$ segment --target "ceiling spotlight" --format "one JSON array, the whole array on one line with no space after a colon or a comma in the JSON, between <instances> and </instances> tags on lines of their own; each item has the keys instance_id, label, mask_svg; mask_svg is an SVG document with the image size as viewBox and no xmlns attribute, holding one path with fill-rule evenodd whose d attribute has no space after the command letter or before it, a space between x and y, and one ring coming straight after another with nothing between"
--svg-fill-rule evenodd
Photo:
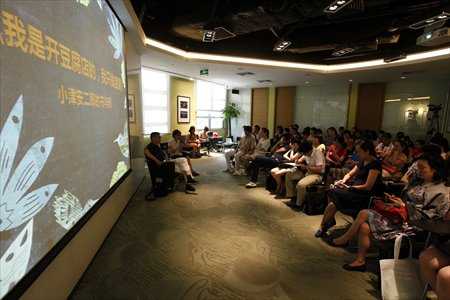
<instances>
[{"instance_id":1,"label":"ceiling spotlight","mask_svg":"<svg viewBox=\"0 0 450 300\"><path fill-rule=\"evenodd\" d=\"M338 48L336 49L332 52L332 56L338 57L341 56L345 55L354 51L355 50L354 48L349 46L345 46L345 47Z\"/></svg>"},{"instance_id":2,"label":"ceiling spotlight","mask_svg":"<svg viewBox=\"0 0 450 300\"><path fill-rule=\"evenodd\" d=\"M441 22L450 17L450 12L445 12L445 11L441 13L432 17L428 17L428 18L422 20L408 26L409 28L413 29L417 29L432 25L438 22Z\"/></svg>"},{"instance_id":3,"label":"ceiling spotlight","mask_svg":"<svg viewBox=\"0 0 450 300\"><path fill-rule=\"evenodd\" d=\"M292 44L290 41L279 40L275 45L273 49L273 51L283 51Z\"/></svg>"},{"instance_id":4,"label":"ceiling spotlight","mask_svg":"<svg viewBox=\"0 0 450 300\"><path fill-rule=\"evenodd\" d=\"M202 41L205 42L213 42L214 40L214 39L216 32L213 30L203 30L203 37Z\"/></svg>"},{"instance_id":5,"label":"ceiling spotlight","mask_svg":"<svg viewBox=\"0 0 450 300\"><path fill-rule=\"evenodd\" d=\"M335 13L353 1L354 0L335 0L322 11L325 13Z\"/></svg>"}]
</instances>

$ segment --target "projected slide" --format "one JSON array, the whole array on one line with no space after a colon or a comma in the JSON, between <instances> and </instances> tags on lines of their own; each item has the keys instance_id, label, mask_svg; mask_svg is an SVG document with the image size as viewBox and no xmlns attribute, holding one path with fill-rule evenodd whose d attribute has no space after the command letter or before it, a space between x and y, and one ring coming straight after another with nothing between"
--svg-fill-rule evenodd
<instances>
[{"instance_id":1,"label":"projected slide","mask_svg":"<svg viewBox=\"0 0 450 300\"><path fill-rule=\"evenodd\" d=\"M121 25L105 1L100 0L0 1L0 119L1 123L0 152L0 298L6 295L62 238L130 168L126 82L124 55L124 33Z\"/></svg>"}]
</instances>

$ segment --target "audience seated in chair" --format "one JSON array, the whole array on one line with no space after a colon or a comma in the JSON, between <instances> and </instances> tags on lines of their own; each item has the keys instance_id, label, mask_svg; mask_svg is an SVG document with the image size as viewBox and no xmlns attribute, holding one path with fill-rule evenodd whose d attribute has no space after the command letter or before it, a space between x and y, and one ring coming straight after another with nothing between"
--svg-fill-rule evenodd
<instances>
[{"instance_id":1,"label":"audience seated in chair","mask_svg":"<svg viewBox=\"0 0 450 300\"><path fill-rule=\"evenodd\" d=\"M419 179L419 172L417 160L415 160L408 169L403 176L400 181L405 184L407 184L410 182L415 181L418 177ZM429 144L431 145L425 146L422 149L422 155L427 154L436 155L440 155L441 152L439 147L435 145Z\"/></svg>"},{"instance_id":2,"label":"audience seated in chair","mask_svg":"<svg viewBox=\"0 0 450 300\"><path fill-rule=\"evenodd\" d=\"M209 129L206 125L203 129L204 130L200 133L198 138L200 143L200 148L207 148L208 157L210 154L211 148L211 144L209 134Z\"/></svg>"},{"instance_id":3,"label":"audience seated in chair","mask_svg":"<svg viewBox=\"0 0 450 300\"><path fill-rule=\"evenodd\" d=\"M401 179L402 175L403 166L407 163L408 159L408 149L406 143L402 140L398 140L394 142L394 147L392 151L387 154L384 158L382 162L382 177L396 178Z\"/></svg>"},{"instance_id":4,"label":"audience seated in chair","mask_svg":"<svg viewBox=\"0 0 450 300\"><path fill-rule=\"evenodd\" d=\"M359 136L355 141L355 149L348 158L345 162L342 168L330 168L328 175L328 177L325 186L327 187L324 189L328 190L330 185L336 181L340 180L348 173L360 162L360 158L358 152L356 151L356 147L360 145L362 141L362 140Z\"/></svg>"},{"instance_id":5,"label":"audience seated in chair","mask_svg":"<svg viewBox=\"0 0 450 300\"><path fill-rule=\"evenodd\" d=\"M261 127L258 125L254 125L254 126L253 130L252 135L255 139L255 142L258 143L258 142L261 137Z\"/></svg>"},{"instance_id":6,"label":"audience seated in chair","mask_svg":"<svg viewBox=\"0 0 450 300\"><path fill-rule=\"evenodd\" d=\"M394 146L391 141L391 134L389 133L385 133L383 132L379 137L380 144L379 142L375 148L376 156L382 159L383 159L393 150Z\"/></svg>"},{"instance_id":7,"label":"audience seated in chair","mask_svg":"<svg viewBox=\"0 0 450 300\"><path fill-rule=\"evenodd\" d=\"M303 154L299 162L300 164L297 171L286 174L285 180L286 190L286 196L292 199L285 204L299 210L303 209L306 193L306 188L311 185L321 183L323 178L323 174L325 170L325 160L321 151L316 149L308 142L303 142L300 146L298 151Z\"/></svg>"},{"instance_id":8,"label":"audience seated in chair","mask_svg":"<svg viewBox=\"0 0 450 300\"><path fill-rule=\"evenodd\" d=\"M250 166L250 170L251 180L246 186L248 188L253 188L257 186L256 182L258 178L260 168L268 168L269 170L275 167L284 160L283 156L286 152L290 150L290 145L289 141L293 139L289 134L284 134L282 139L276 144L272 148L272 155L269 157L256 157L252 162Z\"/></svg>"},{"instance_id":9,"label":"audience seated in chair","mask_svg":"<svg viewBox=\"0 0 450 300\"><path fill-rule=\"evenodd\" d=\"M315 135L312 142L314 147L319 150L324 154L326 149L326 147L323 141L323 137L320 135Z\"/></svg>"},{"instance_id":10,"label":"audience seated in chair","mask_svg":"<svg viewBox=\"0 0 450 300\"><path fill-rule=\"evenodd\" d=\"M150 168L151 168L151 172L160 173L164 173L161 166L165 163L165 155L160 146L161 141L161 137L159 132L152 132L150 136L151 141L146 147L144 151L146 157ZM191 185L192 183L196 183L192 176L191 170L187 161L185 157L178 157L167 163L175 163L175 172L183 174L186 180L186 185L185 190L188 192L192 192L196 190Z\"/></svg>"},{"instance_id":11,"label":"audience seated in chair","mask_svg":"<svg viewBox=\"0 0 450 300\"><path fill-rule=\"evenodd\" d=\"M337 137L337 132L335 128L336 127L330 127L327 129L327 133L325 138L324 139L324 143L327 148L327 149L333 145L334 141Z\"/></svg>"},{"instance_id":12,"label":"audience seated in chair","mask_svg":"<svg viewBox=\"0 0 450 300\"><path fill-rule=\"evenodd\" d=\"M448 189L443 183L445 172L442 167L443 157L430 154L426 154L418 159L419 171L419 180L409 183L405 188L400 198L386 194L387 200L400 207L406 206L409 219L434 218L443 218L450 219L450 202ZM352 237L358 235L358 254L356 259L352 262L343 266L347 271L366 271L365 259L367 251L370 246L370 233L376 238L381 238L384 232L391 231L402 233L403 228L403 221L395 224L373 209L367 209L360 212L349 230L344 235L329 241L334 246L341 246L347 244Z\"/></svg>"},{"instance_id":13,"label":"audience seated in chair","mask_svg":"<svg viewBox=\"0 0 450 300\"><path fill-rule=\"evenodd\" d=\"M271 169L271 175L275 180L277 184L276 188L275 193L279 195L283 195L285 191L285 183L283 180L285 175L289 173L297 171L297 167L293 165L291 166L287 163L294 163L301 158L302 154L298 150L300 145L300 141L297 138L293 137L290 143L290 150L283 155L283 159L281 163L276 167Z\"/></svg>"},{"instance_id":14,"label":"audience seated in chair","mask_svg":"<svg viewBox=\"0 0 450 300\"><path fill-rule=\"evenodd\" d=\"M283 126L279 125L276 127L276 131L273 137L273 143L272 147L273 146L279 142L283 136L284 133Z\"/></svg>"},{"instance_id":15,"label":"audience seated in chair","mask_svg":"<svg viewBox=\"0 0 450 300\"><path fill-rule=\"evenodd\" d=\"M329 148L326 155L326 163L330 165L330 167L331 167L343 164L344 162L347 158L347 154L346 145L343 137L339 137L335 139L334 144L330 147Z\"/></svg>"},{"instance_id":16,"label":"audience seated in chair","mask_svg":"<svg viewBox=\"0 0 450 300\"><path fill-rule=\"evenodd\" d=\"M193 176L199 176L200 174L194 171L192 167L192 165L189 154L183 151L184 146L185 146L181 140L181 131L177 129L175 129L172 133L172 135L173 139L168 142L168 154L170 158L175 159L181 157L185 157L189 165L191 172Z\"/></svg>"},{"instance_id":17,"label":"audience seated in chair","mask_svg":"<svg viewBox=\"0 0 450 300\"><path fill-rule=\"evenodd\" d=\"M260 133L260 137L255 148L251 149L249 153L245 154L241 159L243 163L243 171L241 175L247 175L246 171L251 161L255 159L257 157L262 157L267 156L269 148L270 148L269 130L267 128L263 128L258 132Z\"/></svg>"},{"instance_id":18,"label":"audience seated in chair","mask_svg":"<svg viewBox=\"0 0 450 300\"><path fill-rule=\"evenodd\" d=\"M320 237L330 228L336 224L334 217L336 212L348 209L359 211L368 207L371 196L381 196L383 193L383 184L381 178L381 162L376 158L373 145L371 141L363 141L357 148L361 161L347 174L337 183L342 187L330 189L328 196L329 203L326 208L321 222L315 236ZM355 183L351 186L346 184L348 180L355 176Z\"/></svg>"},{"instance_id":19,"label":"audience seated in chair","mask_svg":"<svg viewBox=\"0 0 450 300\"><path fill-rule=\"evenodd\" d=\"M233 175L240 175L240 167L241 157L250 152L256 145L254 137L252 135L252 130L251 126L244 126L244 137L239 140L238 145L236 150L230 150L225 153L226 168L223 172L232 172L231 158L234 157L235 166L235 170Z\"/></svg>"},{"instance_id":20,"label":"audience seated in chair","mask_svg":"<svg viewBox=\"0 0 450 300\"><path fill-rule=\"evenodd\" d=\"M200 143L197 135L195 132L195 126L190 126L188 134L186 136L185 143L185 147L189 147L193 149L193 155L196 157L200 157Z\"/></svg>"}]
</instances>

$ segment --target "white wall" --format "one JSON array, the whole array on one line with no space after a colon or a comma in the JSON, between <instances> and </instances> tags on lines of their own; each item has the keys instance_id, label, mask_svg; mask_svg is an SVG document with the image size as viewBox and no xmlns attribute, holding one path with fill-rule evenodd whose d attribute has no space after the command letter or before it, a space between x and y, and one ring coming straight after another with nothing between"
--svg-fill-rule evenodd
<instances>
[{"instance_id":1,"label":"white wall","mask_svg":"<svg viewBox=\"0 0 450 300\"><path fill-rule=\"evenodd\" d=\"M301 131L306 126L321 128L325 132L328 127L333 126L337 128L340 126L346 126L349 94L349 88L347 84L341 85L311 86L298 86L296 90L295 111L294 120L299 126Z\"/></svg>"},{"instance_id":2,"label":"white wall","mask_svg":"<svg viewBox=\"0 0 450 300\"><path fill-rule=\"evenodd\" d=\"M240 117L231 120L231 132L235 141L237 136L238 137L243 135L242 127L245 125L250 125L251 117L251 97L252 93L251 89L240 89L238 94L232 94L231 90L227 90L227 103L235 103L237 108L240 112Z\"/></svg>"},{"instance_id":3,"label":"white wall","mask_svg":"<svg viewBox=\"0 0 450 300\"><path fill-rule=\"evenodd\" d=\"M432 104L437 105L442 104L442 108L439 112L439 125L441 132L444 125L445 108L448 101L448 94L450 83L446 81L427 81L405 82L388 82L386 88L385 99L401 99L401 101L395 102L389 102L385 103L383 116L382 129L394 134L399 131L403 131L413 139L421 138L425 138L429 124L428 118L432 116L432 113L426 114L429 111L428 104ZM430 100L407 100L414 97L430 97ZM419 112L413 117L410 113L408 117L408 110Z\"/></svg>"}]
</instances>

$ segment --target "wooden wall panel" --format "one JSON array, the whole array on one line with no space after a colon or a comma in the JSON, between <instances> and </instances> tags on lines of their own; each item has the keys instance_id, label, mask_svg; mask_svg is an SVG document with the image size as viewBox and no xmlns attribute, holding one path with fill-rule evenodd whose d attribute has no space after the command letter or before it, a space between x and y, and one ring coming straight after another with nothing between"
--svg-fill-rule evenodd
<instances>
[{"instance_id":1,"label":"wooden wall panel","mask_svg":"<svg viewBox=\"0 0 450 300\"><path fill-rule=\"evenodd\" d=\"M251 126L258 125L262 127L268 127L268 112L269 92L269 88L257 88L252 90L252 97L251 120Z\"/></svg>"},{"instance_id":2,"label":"wooden wall panel","mask_svg":"<svg viewBox=\"0 0 450 300\"><path fill-rule=\"evenodd\" d=\"M274 127L280 125L284 127L288 127L294 123L295 105L295 97L296 87L276 87L275 110L275 122ZM271 128L271 133L275 133L275 128Z\"/></svg>"},{"instance_id":3,"label":"wooden wall panel","mask_svg":"<svg viewBox=\"0 0 450 300\"><path fill-rule=\"evenodd\" d=\"M356 119L356 126L360 129L380 130L382 123L382 118L384 105L385 91L386 83L366 83L364 84L360 84L358 90L358 97Z\"/></svg>"}]
</instances>

